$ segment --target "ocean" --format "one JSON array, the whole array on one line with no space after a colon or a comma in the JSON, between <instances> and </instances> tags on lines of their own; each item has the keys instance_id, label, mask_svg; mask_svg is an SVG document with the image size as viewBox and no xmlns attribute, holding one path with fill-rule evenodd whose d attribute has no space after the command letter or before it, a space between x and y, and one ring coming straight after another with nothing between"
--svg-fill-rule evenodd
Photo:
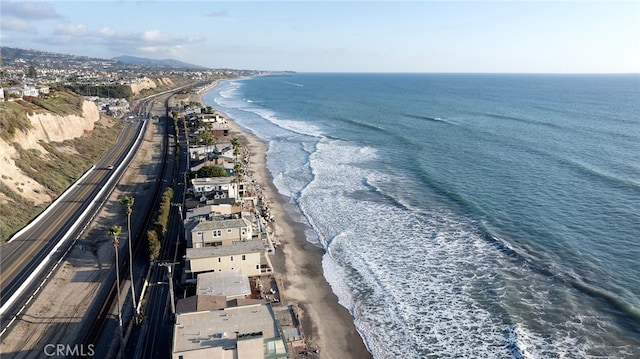
<instances>
[{"instance_id":1,"label":"ocean","mask_svg":"<svg viewBox=\"0 0 640 359\"><path fill-rule=\"evenodd\" d=\"M267 164L279 192L297 206L291 217L308 225L307 240L325 248L324 274L340 301L352 314L357 328L374 358L640 358L640 75L395 74L296 74L274 75L227 81L204 96L204 103L215 107L268 144Z\"/></svg>"}]
</instances>

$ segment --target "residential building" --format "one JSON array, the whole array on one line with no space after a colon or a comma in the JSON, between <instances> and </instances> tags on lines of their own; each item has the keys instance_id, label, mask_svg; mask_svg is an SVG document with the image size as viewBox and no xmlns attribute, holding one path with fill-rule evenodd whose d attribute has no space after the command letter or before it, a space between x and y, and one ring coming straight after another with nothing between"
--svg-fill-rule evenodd
<instances>
[{"instance_id":1,"label":"residential building","mask_svg":"<svg viewBox=\"0 0 640 359\"><path fill-rule=\"evenodd\" d=\"M255 239L241 242L235 242L230 245L222 245L213 247L195 248L187 248L185 258L185 280L193 283L199 273L239 270L250 277L265 275L273 273L273 267L266 253L265 247L262 240Z\"/></svg>"},{"instance_id":2,"label":"residential building","mask_svg":"<svg viewBox=\"0 0 640 359\"><path fill-rule=\"evenodd\" d=\"M251 305L235 307L229 307L222 310L213 310L190 313L176 314L172 347L172 359L214 358L231 359L235 358L250 359L267 359L289 358L288 347L279 324L269 303Z\"/></svg>"},{"instance_id":3,"label":"residential building","mask_svg":"<svg viewBox=\"0 0 640 359\"><path fill-rule=\"evenodd\" d=\"M252 239L253 231L251 222L244 218L237 218L213 220L204 220L201 218L185 222L185 236L188 247L193 248L216 247L214 246L230 245L236 241L246 241Z\"/></svg>"},{"instance_id":4,"label":"residential building","mask_svg":"<svg viewBox=\"0 0 640 359\"><path fill-rule=\"evenodd\" d=\"M240 197L237 185L235 181L235 177L212 177L208 178L196 178L191 180L191 185L190 189L195 196L200 196L209 194L213 194L214 198L218 198L222 199L227 198L238 198Z\"/></svg>"},{"instance_id":5,"label":"residential building","mask_svg":"<svg viewBox=\"0 0 640 359\"><path fill-rule=\"evenodd\" d=\"M29 86L25 84L21 87L12 87L7 89L7 93L14 94L21 97L37 97L39 93L37 89L33 86Z\"/></svg>"}]
</instances>

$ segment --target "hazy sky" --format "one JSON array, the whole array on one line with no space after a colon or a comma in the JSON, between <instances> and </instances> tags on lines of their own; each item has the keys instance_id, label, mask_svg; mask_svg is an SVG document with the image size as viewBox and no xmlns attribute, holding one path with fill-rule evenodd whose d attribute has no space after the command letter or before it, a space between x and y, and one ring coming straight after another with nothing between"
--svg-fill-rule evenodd
<instances>
[{"instance_id":1,"label":"hazy sky","mask_svg":"<svg viewBox=\"0 0 640 359\"><path fill-rule=\"evenodd\" d=\"M0 43L4 46L26 48L106 58L122 55L129 55L160 59L171 58L206 67L267 70L289 70L305 72L529 72L560 73L640 72L640 1L613 2L575 1L558 2L493 1L446 2L426 1L325 1L253 2L191 1L1 1L1 22Z\"/></svg>"}]
</instances>

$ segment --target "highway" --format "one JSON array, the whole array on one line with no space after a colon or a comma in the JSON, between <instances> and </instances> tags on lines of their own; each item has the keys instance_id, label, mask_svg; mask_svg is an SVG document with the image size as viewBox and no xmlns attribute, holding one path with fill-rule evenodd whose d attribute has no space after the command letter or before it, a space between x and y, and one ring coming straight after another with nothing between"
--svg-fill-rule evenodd
<instances>
[{"instance_id":1,"label":"highway","mask_svg":"<svg viewBox=\"0 0 640 359\"><path fill-rule=\"evenodd\" d=\"M136 138L144 126L145 121L128 121L125 125L112 149L95 166L88 170L84 178L70 187L65 193L64 198L49 209L47 214L39 217L30 225L28 229L7 243L0 244L0 301L3 305L0 321L0 330L4 330L20 311L31 296L36 287L42 282L42 277L52 269L54 264L66 251L76 237L90 221L91 215L80 223L82 213L88 208L93 206L97 210L109 195L111 190L102 191L101 199L96 197L112 176L120 176L127 164L119 167L124 161L128 151L135 142ZM41 267L39 274L32 282L30 286L25 288L19 296L13 296L38 267ZM47 260L49 253L59 245L51 258ZM112 187L118 181L112 181ZM115 166L112 170L108 166Z\"/></svg>"}]
</instances>

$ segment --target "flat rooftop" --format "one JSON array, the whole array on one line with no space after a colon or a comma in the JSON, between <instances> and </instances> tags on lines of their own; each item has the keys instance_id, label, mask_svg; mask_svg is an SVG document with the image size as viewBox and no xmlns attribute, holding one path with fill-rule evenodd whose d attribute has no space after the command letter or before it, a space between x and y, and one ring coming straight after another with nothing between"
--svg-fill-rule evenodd
<instances>
[{"instance_id":1,"label":"flat rooftop","mask_svg":"<svg viewBox=\"0 0 640 359\"><path fill-rule=\"evenodd\" d=\"M174 355L180 353L192 351L215 350L238 350L240 341L261 338L259 345L264 357L270 356L267 352L272 352L277 358L286 355L285 345L280 335L279 327L269 302L251 305L226 308L222 310L214 310L180 314L176 314L176 322L174 326L173 351Z\"/></svg>"},{"instance_id":2,"label":"flat rooftop","mask_svg":"<svg viewBox=\"0 0 640 359\"><path fill-rule=\"evenodd\" d=\"M206 295L230 297L237 297L251 294L250 282L248 276L239 270L231 270L229 271L200 273L197 278L196 295Z\"/></svg>"},{"instance_id":3,"label":"flat rooftop","mask_svg":"<svg viewBox=\"0 0 640 359\"><path fill-rule=\"evenodd\" d=\"M233 242L233 245L224 245L212 247L194 248L187 248L185 259L189 260L194 259L213 257L219 257L224 256L246 254L260 252L265 252L265 247L261 240L257 239L252 240Z\"/></svg>"}]
</instances>

